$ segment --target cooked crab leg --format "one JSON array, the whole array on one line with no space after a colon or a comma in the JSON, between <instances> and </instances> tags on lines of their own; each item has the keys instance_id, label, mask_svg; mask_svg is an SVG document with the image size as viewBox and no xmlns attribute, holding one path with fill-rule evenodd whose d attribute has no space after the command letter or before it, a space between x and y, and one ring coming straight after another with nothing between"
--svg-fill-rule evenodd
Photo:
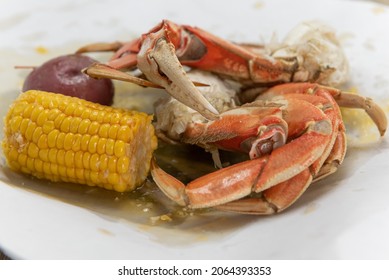
<instances>
[{"instance_id":1,"label":"cooked crab leg","mask_svg":"<svg viewBox=\"0 0 389 280\"><path fill-rule=\"evenodd\" d=\"M335 172L343 160L345 153L345 133L339 133L336 139L332 149L329 155L321 168L316 172L312 165L288 181L282 182L270 188L265 190L261 193L261 197L254 197L244 198L214 207L220 210L234 212L238 212L244 214L248 214L265 215L277 213L282 211L291 205L303 194L313 181L319 180ZM316 161L316 162L320 161L320 158Z\"/></svg>"},{"instance_id":2,"label":"cooked crab leg","mask_svg":"<svg viewBox=\"0 0 389 280\"><path fill-rule=\"evenodd\" d=\"M387 120L386 115L382 108L374 102L371 98L367 98L362 96L337 90L335 90L334 97L337 102L341 107L352 108L357 108L362 109L366 112L376 125L379 132L382 137L385 133L387 128Z\"/></svg>"},{"instance_id":3,"label":"cooked crab leg","mask_svg":"<svg viewBox=\"0 0 389 280\"><path fill-rule=\"evenodd\" d=\"M345 130L339 106L361 109L365 110L376 125L381 136L384 135L387 127L387 120L386 115L382 109L372 100L358 95L349 93L333 88L321 86L316 84L306 83L298 83L294 84L286 84L273 87L262 95L258 96L258 100L266 100L270 98L274 100L285 99L289 100L296 98L305 100L317 106L321 106L326 115L330 118L335 131L339 131L337 137L333 139L334 142L329 144L322 156L313 166L315 170L315 180L318 180L336 171L337 166L341 164L344 158L346 151L346 139Z\"/></svg>"},{"instance_id":4,"label":"cooked crab leg","mask_svg":"<svg viewBox=\"0 0 389 280\"><path fill-rule=\"evenodd\" d=\"M320 109L305 101L293 100L286 103L284 118L288 125L296 129L288 132L288 139L294 139L285 145L276 149L269 155L265 155L255 159L236 164L206 175L195 180L186 185L176 179L159 168L154 161L151 167L151 171L153 178L162 191L169 197L181 205L187 205L192 208L199 208L216 206L245 197L252 192L261 192L286 181L299 179L299 174L311 166L321 155L333 136L331 122ZM299 191L293 201L303 192Z\"/></svg>"},{"instance_id":5,"label":"cooked crab leg","mask_svg":"<svg viewBox=\"0 0 389 280\"><path fill-rule=\"evenodd\" d=\"M250 197L241 199L217 206L215 208L220 210L240 213L245 214L267 215L279 212L285 209L294 203L305 191L309 186L312 181L312 176L311 171L307 168L289 180L278 184L262 192L260 197Z\"/></svg>"},{"instance_id":6,"label":"cooked crab leg","mask_svg":"<svg viewBox=\"0 0 389 280\"><path fill-rule=\"evenodd\" d=\"M111 43L95 43L84 46L80 48L76 51L77 54L81 54L87 52L106 52L111 51L116 52L121 48L122 48L124 44L120 42L113 42Z\"/></svg>"},{"instance_id":7,"label":"cooked crab leg","mask_svg":"<svg viewBox=\"0 0 389 280\"><path fill-rule=\"evenodd\" d=\"M253 159L269 153L273 150L285 144L288 132L288 126L283 119L282 114L281 104L258 102L242 107L232 109L221 114L218 120L207 122L194 122L188 125L182 137L182 141L186 143L200 145L207 149L211 150L214 148L237 152L247 153Z\"/></svg>"},{"instance_id":8,"label":"cooked crab leg","mask_svg":"<svg viewBox=\"0 0 389 280\"><path fill-rule=\"evenodd\" d=\"M87 68L83 69L83 72L93 78L105 78L118 80L133 83L143 87L162 88L164 87L153 83L149 81L126 73L111 67L108 65L99 63L95 63ZM210 86L200 82L192 81L195 86Z\"/></svg>"},{"instance_id":9,"label":"cooked crab leg","mask_svg":"<svg viewBox=\"0 0 389 280\"><path fill-rule=\"evenodd\" d=\"M288 84L284 84L273 87L263 94L257 97L260 100L264 100L273 98L276 96L287 94L294 94L299 93L309 95L315 95L325 97L328 101L330 95L337 103L341 107L360 109L364 110L374 122L381 136L385 134L387 127L387 118L385 112L372 99L362 96L333 88L310 83L290 83Z\"/></svg>"},{"instance_id":10,"label":"cooked crab leg","mask_svg":"<svg viewBox=\"0 0 389 280\"><path fill-rule=\"evenodd\" d=\"M370 99L353 94L343 92L339 90L308 83L303 83L299 84L287 84L274 87L259 97L260 100L266 100L270 98L275 101L284 100L299 99L307 101L316 106L320 106L331 121L335 131L338 131L337 136L328 145L321 157L314 162L305 172L313 175L313 180L317 181L335 172L344 159L347 144L344 126L342 120L340 111L335 101L341 106L352 108L357 108L364 109L375 123L381 135L385 134L387 123L386 116L382 109ZM294 177L293 179L279 184L262 192L262 197L245 198L216 207L221 210L238 212L249 214L270 214L281 211L293 203L296 197L302 194L312 181L312 177L305 178L302 172Z\"/></svg>"},{"instance_id":11,"label":"cooked crab leg","mask_svg":"<svg viewBox=\"0 0 389 280\"><path fill-rule=\"evenodd\" d=\"M310 94L303 93L283 92L283 94L273 97L275 101L280 100L292 100L297 99L306 101L322 109L322 110L327 116L331 122L334 133L334 137L330 141L320 157L312 164L311 169L313 174L317 174L322 167L324 163L328 158L333 151L334 145L336 141L338 141L337 145L343 145L343 147L339 147L336 152L343 151L343 155L339 155L337 158L341 161L343 161L346 149L346 141L338 142L343 138L338 138L335 134L341 134L345 140L345 129L343 124L340 110L337 104L330 94L326 91L318 90ZM273 90L273 95L277 90L277 88L284 88L280 86Z\"/></svg>"},{"instance_id":12,"label":"cooked crab leg","mask_svg":"<svg viewBox=\"0 0 389 280\"><path fill-rule=\"evenodd\" d=\"M245 45L235 44L220 38L202 29L186 25L179 25L167 20L163 20L160 24L151 29L148 33L144 34L139 38L127 43L117 43L117 42L105 44L100 43L87 45L77 50L77 53L112 50L117 51L108 63L112 67L118 69L131 69L139 65L137 55L145 51L151 50L159 40L163 40L172 46L177 58L184 65L229 76L234 79L245 80L254 83L259 83L270 84L276 82L287 82L291 81L294 73L298 66L297 58L280 58L274 59L251 49L258 49L258 46L250 48Z\"/></svg>"},{"instance_id":13,"label":"cooked crab leg","mask_svg":"<svg viewBox=\"0 0 389 280\"><path fill-rule=\"evenodd\" d=\"M162 87L147 80L142 79L135 76L130 75L126 73L115 69L107 65L98 63L95 63L90 66L89 67L84 69L83 72L93 78L105 78L118 80L132 83L136 84L140 86L158 88L162 88Z\"/></svg>"},{"instance_id":14,"label":"cooked crab leg","mask_svg":"<svg viewBox=\"0 0 389 280\"><path fill-rule=\"evenodd\" d=\"M269 86L280 83L295 81L310 81L319 80L323 81L337 69L330 69L334 58L338 61L343 61L344 57L335 39L327 34L317 26L311 25L298 32L299 36L312 33L319 35L307 43L307 48L301 48L294 46L283 46L274 57L255 46L234 44L209 33L202 29L186 25L178 25L172 22L165 20L139 38L123 45L119 48L117 43L104 45L99 44L91 45L82 48L77 52L96 51L100 45L103 50L116 49L116 53L107 64L114 69L123 70L138 67L151 82L162 86L175 98L209 119L214 120L218 114L217 110L202 96L193 84L187 77L182 65L213 72L237 80L243 84ZM317 61L311 57L311 48L319 52ZM331 50L331 56L326 56L326 51ZM115 79L115 72L110 76ZM301 44L305 44L306 37ZM289 40L293 44L297 42Z\"/></svg>"},{"instance_id":15,"label":"cooked crab leg","mask_svg":"<svg viewBox=\"0 0 389 280\"><path fill-rule=\"evenodd\" d=\"M305 191L313 181L319 180L335 172L343 160L345 153L345 134L339 133L330 154L320 169L318 174L316 174L312 167L306 169L289 180L278 184L270 188L265 190L261 193L261 197L254 197L244 198L214 207L222 211L238 212L244 214L249 214L264 215L273 214L282 211L294 203Z\"/></svg>"},{"instance_id":16,"label":"cooked crab leg","mask_svg":"<svg viewBox=\"0 0 389 280\"><path fill-rule=\"evenodd\" d=\"M343 161L346 153L347 142L346 141L346 136L344 132L339 132L333 145L330 153L326 159L318 172L314 177L314 181L318 181L335 172L340 165Z\"/></svg>"}]
</instances>

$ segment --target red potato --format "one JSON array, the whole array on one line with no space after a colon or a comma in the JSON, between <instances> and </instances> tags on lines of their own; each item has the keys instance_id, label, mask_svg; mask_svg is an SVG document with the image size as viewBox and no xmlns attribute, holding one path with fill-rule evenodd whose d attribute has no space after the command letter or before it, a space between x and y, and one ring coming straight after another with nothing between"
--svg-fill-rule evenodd
<instances>
[{"instance_id":1,"label":"red potato","mask_svg":"<svg viewBox=\"0 0 389 280\"><path fill-rule=\"evenodd\" d=\"M112 81L108 79L94 79L83 73L81 71L97 61L89 57L77 54L70 54L57 57L46 62L40 66L35 68L27 77L23 86L23 91L32 90L40 90L57 93L80 98L105 105L111 105L113 101L114 91L114 87Z\"/></svg>"}]
</instances>

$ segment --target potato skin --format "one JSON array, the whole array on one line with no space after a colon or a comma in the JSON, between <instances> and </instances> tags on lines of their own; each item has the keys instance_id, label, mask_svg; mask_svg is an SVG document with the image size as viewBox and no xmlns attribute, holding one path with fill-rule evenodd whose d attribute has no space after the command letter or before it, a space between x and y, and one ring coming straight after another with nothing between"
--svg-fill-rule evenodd
<instances>
[{"instance_id":1,"label":"potato skin","mask_svg":"<svg viewBox=\"0 0 389 280\"><path fill-rule=\"evenodd\" d=\"M81 71L96 61L90 57L78 54L70 54L54 58L35 68L27 77L24 83L22 91L33 90L39 90L63 94L80 98L105 105L111 105L113 101L114 91L114 87L112 81L108 79L94 79L83 73Z\"/></svg>"}]
</instances>

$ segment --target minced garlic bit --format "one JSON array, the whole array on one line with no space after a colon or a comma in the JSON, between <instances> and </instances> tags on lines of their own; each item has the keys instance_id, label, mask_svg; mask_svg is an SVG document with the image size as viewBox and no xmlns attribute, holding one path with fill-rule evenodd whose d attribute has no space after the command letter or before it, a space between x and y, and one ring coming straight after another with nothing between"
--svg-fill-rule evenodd
<instances>
[{"instance_id":1,"label":"minced garlic bit","mask_svg":"<svg viewBox=\"0 0 389 280\"><path fill-rule=\"evenodd\" d=\"M160 220L164 221L168 221L168 222L172 221L172 218L170 216L166 215L161 215L160 218Z\"/></svg>"},{"instance_id":2,"label":"minced garlic bit","mask_svg":"<svg viewBox=\"0 0 389 280\"><path fill-rule=\"evenodd\" d=\"M165 222L170 222L174 219L170 218L172 217L166 214L163 214L163 215L151 217L150 218L151 223L154 224L160 221Z\"/></svg>"}]
</instances>

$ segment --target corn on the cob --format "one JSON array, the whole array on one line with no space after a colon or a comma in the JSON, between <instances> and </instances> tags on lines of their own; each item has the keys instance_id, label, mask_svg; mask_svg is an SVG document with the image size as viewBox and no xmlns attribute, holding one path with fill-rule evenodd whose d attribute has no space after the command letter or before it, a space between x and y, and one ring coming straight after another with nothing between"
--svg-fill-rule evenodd
<instances>
[{"instance_id":1,"label":"corn on the cob","mask_svg":"<svg viewBox=\"0 0 389 280\"><path fill-rule=\"evenodd\" d=\"M21 94L17 100L12 104L5 119L5 135L2 145L8 164L12 169L41 178L57 181L71 182L102 187L120 192L129 191L140 185L145 180L149 170L152 153L156 148L157 142L151 122L153 117L144 113L123 110L97 104L80 99L59 94L32 90Z\"/></svg>"}]
</instances>

